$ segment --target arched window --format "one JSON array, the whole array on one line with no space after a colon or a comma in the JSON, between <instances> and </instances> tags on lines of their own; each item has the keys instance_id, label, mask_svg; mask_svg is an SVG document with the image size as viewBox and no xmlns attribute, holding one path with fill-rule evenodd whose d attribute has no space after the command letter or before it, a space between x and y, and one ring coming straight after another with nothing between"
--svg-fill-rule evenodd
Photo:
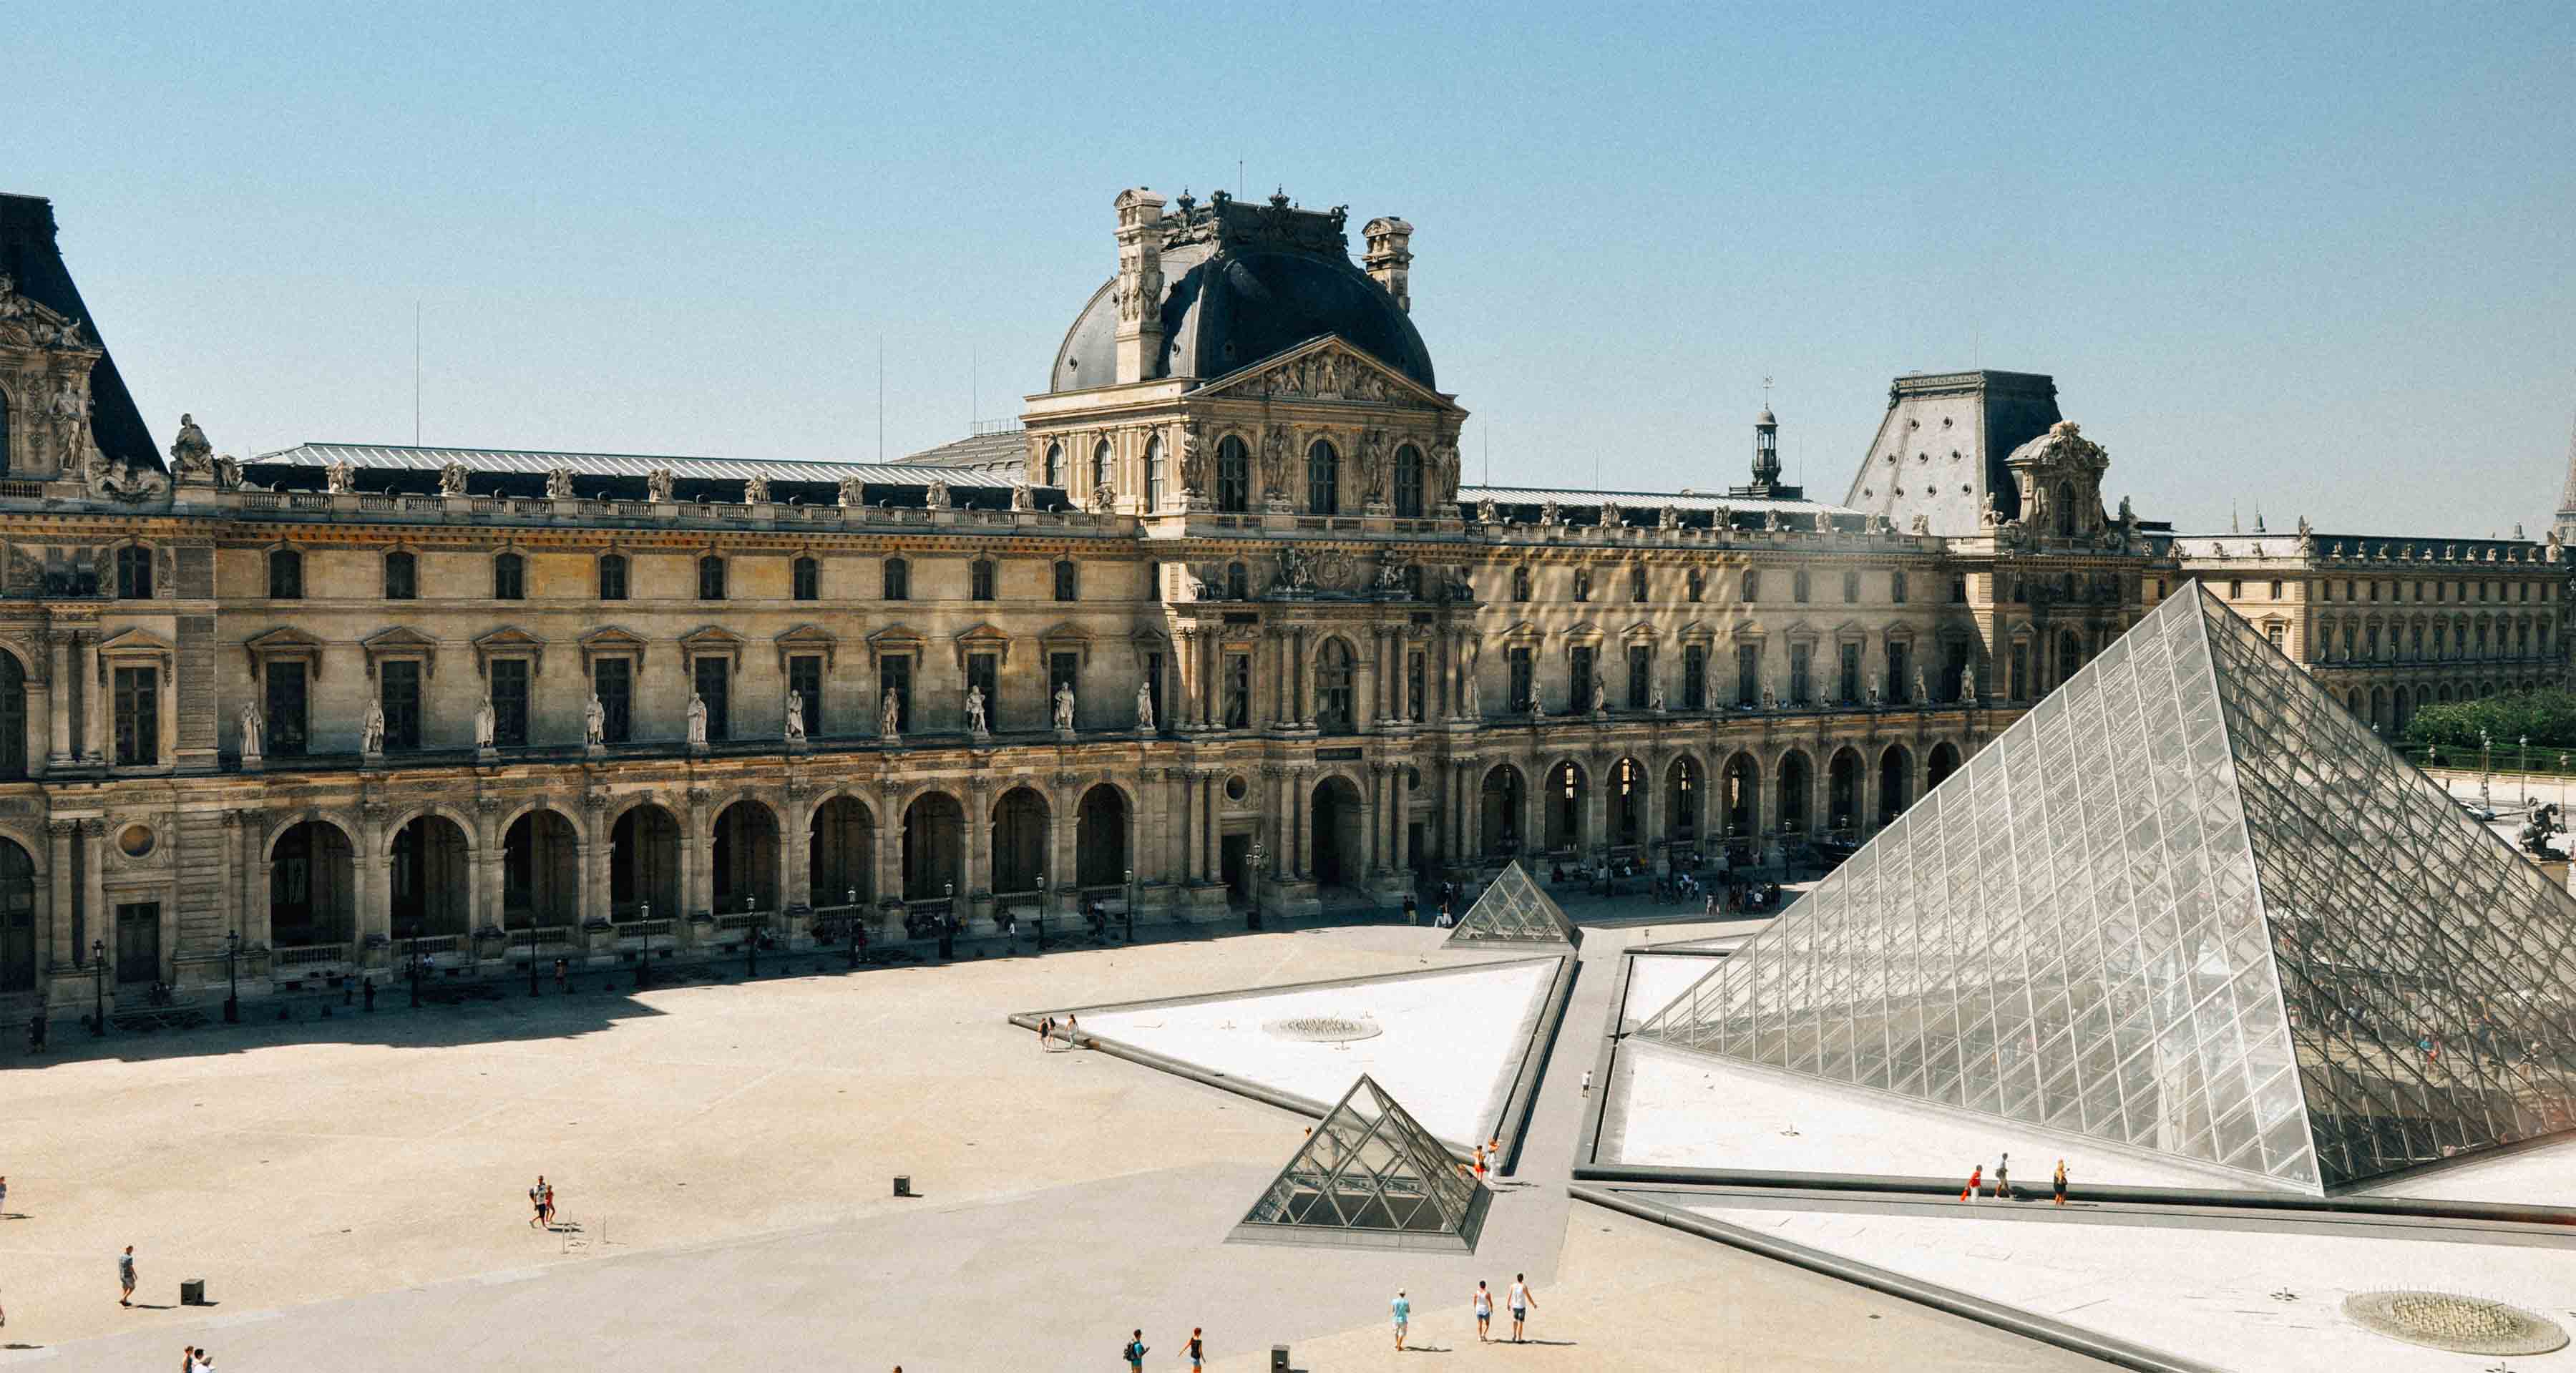
<instances>
[{"instance_id":1,"label":"arched window","mask_svg":"<svg viewBox=\"0 0 2576 1373\"><path fill-rule=\"evenodd\" d=\"M1145 513L1153 513L1161 508L1162 493L1165 488L1165 456L1162 442L1158 434L1149 438L1145 452L1145 476L1144 507Z\"/></svg>"},{"instance_id":2,"label":"arched window","mask_svg":"<svg viewBox=\"0 0 2576 1373\"><path fill-rule=\"evenodd\" d=\"M1741 600L1748 605L1759 601L1759 571L1748 569L1741 574Z\"/></svg>"},{"instance_id":3,"label":"arched window","mask_svg":"<svg viewBox=\"0 0 2576 1373\"><path fill-rule=\"evenodd\" d=\"M1248 569L1244 563L1238 561L1227 564L1225 585L1226 599L1238 601L1249 599L1248 586Z\"/></svg>"},{"instance_id":4,"label":"arched window","mask_svg":"<svg viewBox=\"0 0 2576 1373\"><path fill-rule=\"evenodd\" d=\"M1338 515L1338 453L1328 441L1319 440L1310 446L1307 458L1308 496L1309 513L1321 515Z\"/></svg>"},{"instance_id":5,"label":"arched window","mask_svg":"<svg viewBox=\"0 0 2576 1373\"><path fill-rule=\"evenodd\" d=\"M598 598L602 600L624 600L628 598L628 561L624 555L607 554L600 557L597 562Z\"/></svg>"},{"instance_id":6,"label":"arched window","mask_svg":"<svg viewBox=\"0 0 2576 1373\"><path fill-rule=\"evenodd\" d=\"M1413 444L1399 446L1395 459L1395 515L1405 518L1420 518L1424 513L1424 483L1422 454Z\"/></svg>"},{"instance_id":7,"label":"arched window","mask_svg":"<svg viewBox=\"0 0 2576 1373\"><path fill-rule=\"evenodd\" d=\"M24 778L27 772L27 707L24 670L14 655L0 651L0 779L13 780ZM6 920L6 908L0 908L0 920ZM7 930L0 927L0 937L5 937Z\"/></svg>"},{"instance_id":8,"label":"arched window","mask_svg":"<svg viewBox=\"0 0 2576 1373\"><path fill-rule=\"evenodd\" d=\"M1591 589L1591 570L1587 567L1577 565L1572 574L1572 598L1577 602L1588 602Z\"/></svg>"},{"instance_id":9,"label":"arched window","mask_svg":"<svg viewBox=\"0 0 2576 1373\"><path fill-rule=\"evenodd\" d=\"M501 553L494 558L492 566L492 594L494 599L520 600L525 598L525 576L524 559L516 553Z\"/></svg>"},{"instance_id":10,"label":"arched window","mask_svg":"<svg viewBox=\"0 0 2576 1373\"><path fill-rule=\"evenodd\" d=\"M1054 599L1061 602L1070 602L1078 599L1078 586L1075 563L1070 560L1059 560L1053 566Z\"/></svg>"},{"instance_id":11,"label":"arched window","mask_svg":"<svg viewBox=\"0 0 2576 1373\"><path fill-rule=\"evenodd\" d=\"M698 598L702 600L723 600L726 595L726 570L722 556L709 554L698 559Z\"/></svg>"},{"instance_id":12,"label":"arched window","mask_svg":"<svg viewBox=\"0 0 2576 1373\"><path fill-rule=\"evenodd\" d=\"M1108 441L1104 439L1095 443L1091 458L1089 476L1089 488L1083 493L1086 497L1109 481L1111 447Z\"/></svg>"},{"instance_id":13,"label":"arched window","mask_svg":"<svg viewBox=\"0 0 2576 1373\"><path fill-rule=\"evenodd\" d=\"M908 562L901 558L888 558L883 565L882 599L888 601L903 601L909 599L909 575Z\"/></svg>"},{"instance_id":14,"label":"arched window","mask_svg":"<svg viewBox=\"0 0 2576 1373\"><path fill-rule=\"evenodd\" d=\"M1686 598L1693 603L1702 602L1705 591L1705 574L1701 569L1694 567L1688 570L1686 578Z\"/></svg>"},{"instance_id":15,"label":"arched window","mask_svg":"<svg viewBox=\"0 0 2576 1373\"><path fill-rule=\"evenodd\" d=\"M1317 693L1317 727L1323 734L1349 734L1354 728L1353 660L1349 648L1338 638L1326 641L1319 656L1316 679Z\"/></svg>"},{"instance_id":16,"label":"arched window","mask_svg":"<svg viewBox=\"0 0 2576 1373\"><path fill-rule=\"evenodd\" d=\"M2071 537L2075 531L2075 508L2074 489L2071 483L2062 482L2057 486L2056 499L2056 532L2061 537Z\"/></svg>"},{"instance_id":17,"label":"arched window","mask_svg":"<svg viewBox=\"0 0 2576 1373\"><path fill-rule=\"evenodd\" d=\"M115 594L120 599L147 600L153 597L152 549L141 545L129 544L117 548L115 558Z\"/></svg>"},{"instance_id":18,"label":"arched window","mask_svg":"<svg viewBox=\"0 0 2576 1373\"><path fill-rule=\"evenodd\" d=\"M1645 602L1648 598L1648 578L1646 569L1641 565L1631 567L1630 579L1631 602Z\"/></svg>"},{"instance_id":19,"label":"arched window","mask_svg":"<svg viewBox=\"0 0 2576 1373\"><path fill-rule=\"evenodd\" d=\"M1525 565L1514 567L1512 575L1512 599L1517 602L1527 602L1531 599L1532 591L1530 569Z\"/></svg>"},{"instance_id":20,"label":"arched window","mask_svg":"<svg viewBox=\"0 0 2576 1373\"><path fill-rule=\"evenodd\" d=\"M1794 602L1802 605L1810 600L1811 582L1809 571L1800 568L1793 575L1792 589Z\"/></svg>"},{"instance_id":21,"label":"arched window","mask_svg":"<svg viewBox=\"0 0 2576 1373\"><path fill-rule=\"evenodd\" d=\"M1216 500L1218 511L1240 513L1248 510L1250 491L1249 451L1245 442L1238 436L1228 435L1219 442L1217 452Z\"/></svg>"},{"instance_id":22,"label":"arched window","mask_svg":"<svg viewBox=\"0 0 2576 1373\"><path fill-rule=\"evenodd\" d=\"M278 549L271 552L268 558L269 596L274 599L300 599L303 593L302 562L300 553L291 549Z\"/></svg>"},{"instance_id":23,"label":"arched window","mask_svg":"<svg viewBox=\"0 0 2576 1373\"><path fill-rule=\"evenodd\" d=\"M1847 570L1843 573L1842 586L1842 599L1845 604L1856 604L1859 599L1860 577L1857 570Z\"/></svg>"},{"instance_id":24,"label":"arched window","mask_svg":"<svg viewBox=\"0 0 2576 1373\"><path fill-rule=\"evenodd\" d=\"M794 560L792 571L792 599L799 601L819 601L819 560L809 556L801 556Z\"/></svg>"},{"instance_id":25,"label":"arched window","mask_svg":"<svg viewBox=\"0 0 2576 1373\"><path fill-rule=\"evenodd\" d=\"M411 600L417 598L417 567L415 555L399 551L386 554L383 566L383 595L390 600Z\"/></svg>"},{"instance_id":26,"label":"arched window","mask_svg":"<svg viewBox=\"0 0 2576 1373\"><path fill-rule=\"evenodd\" d=\"M996 599L995 582L996 564L990 559L978 559L972 564L970 578L970 596L972 600L989 602Z\"/></svg>"},{"instance_id":27,"label":"arched window","mask_svg":"<svg viewBox=\"0 0 2576 1373\"><path fill-rule=\"evenodd\" d=\"M1050 443L1046 449L1043 464L1043 485L1060 488L1064 485L1064 454L1061 444Z\"/></svg>"}]
</instances>

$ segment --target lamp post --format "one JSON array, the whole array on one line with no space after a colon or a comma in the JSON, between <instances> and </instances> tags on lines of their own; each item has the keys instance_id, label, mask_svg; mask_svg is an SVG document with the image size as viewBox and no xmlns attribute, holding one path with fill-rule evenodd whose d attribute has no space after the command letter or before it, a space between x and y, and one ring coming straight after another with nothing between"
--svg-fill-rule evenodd
<instances>
[{"instance_id":1,"label":"lamp post","mask_svg":"<svg viewBox=\"0 0 2576 1373\"><path fill-rule=\"evenodd\" d=\"M636 990L640 991L646 988L649 972L650 946L649 926L651 906L649 902L639 903L638 925L639 931L639 945L635 984Z\"/></svg>"},{"instance_id":2,"label":"lamp post","mask_svg":"<svg viewBox=\"0 0 2576 1373\"><path fill-rule=\"evenodd\" d=\"M237 930L228 932L226 944L228 995L224 1008L223 1017L226 1024L238 1023L239 1015L237 968L237 958L242 938Z\"/></svg>"},{"instance_id":3,"label":"lamp post","mask_svg":"<svg viewBox=\"0 0 2576 1373\"><path fill-rule=\"evenodd\" d=\"M1036 949L1041 954L1045 951L1046 921L1048 897L1048 880L1042 871L1037 876L1037 887L1040 900L1038 904L1036 922Z\"/></svg>"},{"instance_id":4,"label":"lamp post","mask_svg":"<svg viewBox=\"0 0 2576 1373\"><path fill-rule=\"evenodd\" d=\"M845 890L845 904L848 910L847 924L848 965L854 971L859 965L860 916L854 887Z\"/></svg>"},{"instance_id":5,"label":"lamp post","mask_svg":"<svg viewBox=\"0 0 2576 1373\"><path fill-rule=\"evenodd\" d=\"M939 951L941 959L946 960L953 958L954 936L957 925L954 906L954 882L945 882L943 886L943 899L945 906L939 916Z\"/></svg>"},{"instance_id":6,"label":"lamp post","mask_svg":"<svg viewBox=\"0 0 2576 1373\"><path fill-rule=\"evenodd\" d=\"M1125 901L1125 934L1126 942L1132 945L1134 938L1135 908L1138 897L1135 872L1131 867L1124 871Z\"/></svg>"},{"instance_id":7,"label":"lamp post","mask_svg":"<svg viewBox=\"0 0 2576 1373\"><path fill-rule=\"evenodd\" d=\"M2530 809L2528 751L2528 734L2518 737L2518 770L2521 774L2522 794L2522 807L2527 813Z\"/></svg>"},{"instance_id":8,"label":"lamp post","mask_svg":"<svg viewBox=\"0 0 2576 1373\"><path fill-rule=\"evenodd\" d=\"M104 1001L105 949L103 941L94 939L91 952L94 982L94 1012L91 1022L93 1037L104 1036Z\"/></svg>"},{"instance_id":9,"label":"lamp post","mask_svg":"<svg viewBox=\"0 0 2576 1373\"><path fill-rule=\"evenodd\" d=\"M1261 889L1266 853L1263 842L1256 836L1247 858L1251 902L1247 912L1247 929L1256 931L1262 929L1261 902L1262 893Z\"/></svg>"},{"instance_id":10,"label":"lamp post","mask_svg":"<svg viewBox=\"0 0 2576 1373\"><path fill-rule=\"evenodd\" d=\"M2481 767L2480 794L2482 807L2492 810L2489 774L2491 769L2491 736L2487 730L2481 729L2480 735L2481 745Z\"/></svg>"},{"instance_id":11,"label":"lamp post","mask_svg":"<svg viewBox=\"0 0 2576 1373\"><path fill-rule=\"evenodd\" d=\"M745 930L746 968L746 979L756 978L758 974L757 961L757 945L759 934L756 896L746 895L746 913L754 918Z\"/></svg>"}]
</instances>

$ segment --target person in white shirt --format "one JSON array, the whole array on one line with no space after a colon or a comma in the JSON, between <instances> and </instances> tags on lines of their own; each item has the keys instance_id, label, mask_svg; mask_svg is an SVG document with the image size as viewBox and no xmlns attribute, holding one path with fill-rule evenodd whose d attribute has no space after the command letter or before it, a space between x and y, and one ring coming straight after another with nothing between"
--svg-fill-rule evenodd
<instances>
[{"instance_id":1,"label":"person in white shirt","mask_svg":"<svg viewBox=\"0 0 2576 1373\"><path fill-rule=\"evenodd\" d=\"M1529 1309L1535 1305L1534 1298L1525 1281L1525 1274L1516 1274L1515 1279L1508 1291L1507 1299L1512 1319L1512 1342L1523 1342L1523 1324Z\"/></svg>"}]
</instances>

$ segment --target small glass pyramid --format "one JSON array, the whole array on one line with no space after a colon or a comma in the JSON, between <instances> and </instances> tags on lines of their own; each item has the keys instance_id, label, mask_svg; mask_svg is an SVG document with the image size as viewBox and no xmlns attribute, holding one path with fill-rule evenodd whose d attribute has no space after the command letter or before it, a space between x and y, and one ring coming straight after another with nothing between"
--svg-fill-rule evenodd
<instances>
[{"instance_id":1,"label":"small glass pyramid","mask_svg":"<svg viewBox=\"0 0 2576 1373\"><path fill-rule=\"evenodd\" d=\"M2475 820L2196 582L2165 602L1636 1034L1674 1046L2174 1156L2315 1193L2567 1129L2576 1113L2576 901Z\"/></svg>"},{"instance_id":2,"label":"small glass pyramid","mask_svg":"<svg viewBox=\"0 0 2576 1373\"><path fill-rule=\"evenodd\" d=\"M1491 1196L1440 1143L1368 1076L1363 1075L1325 1117L1231 1235L1239 1240L1403 1248L1472 1250Z\"/></svg>"},{"instance_id":3,"label":"small glass pyramid","mask_svg":"<svg viewBox=\"0 0 2576 1373\"><path fill-rule=\"evenodd\" d=\"M1574 945L1580 942L1579 929L1514 859L1500 872L1461 919L1446 942L1452 944L1503 942Z\"/></svg>"}]
</instances>

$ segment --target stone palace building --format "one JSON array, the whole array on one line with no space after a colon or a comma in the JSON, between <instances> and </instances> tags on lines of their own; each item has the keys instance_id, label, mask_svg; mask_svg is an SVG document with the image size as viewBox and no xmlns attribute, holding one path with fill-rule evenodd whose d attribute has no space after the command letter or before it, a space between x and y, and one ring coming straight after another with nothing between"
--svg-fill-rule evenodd
<instances>
[{"instance_id":1,"label":"stone palace building","mask_svg":"<svg viewBox=\"0 0 2576 1373\"><path fill-rule=\"evenodd\" d=\"M456 974L734 946L760 928L791 944L1037 917L1067 924L1093 898L1163 921L1394 901L1423 881L1488 871L1509 856L1773 864L1812 838L1866 839L2184 581L2201 576L2373 718L2563 673L2556 543L2173 533L2102 502L2106 450L2061 417L2049 377L1988 371L1903 376L1840 504L1783 483L1772 414L1753 423L1745 480L1680 493L1461 486L1459 404L1410 318L1411 224L1370 219L1354 263L1343 211L1129 190L1114 200L1115 270L1080 309L1021 423L891 465L326 444L224 457L188 415L154 439L60 257L48 201L0 197L0 939L0 1023L140 998L150 982L263 991L426 961Z\"/></svg>"}]
</instances>

